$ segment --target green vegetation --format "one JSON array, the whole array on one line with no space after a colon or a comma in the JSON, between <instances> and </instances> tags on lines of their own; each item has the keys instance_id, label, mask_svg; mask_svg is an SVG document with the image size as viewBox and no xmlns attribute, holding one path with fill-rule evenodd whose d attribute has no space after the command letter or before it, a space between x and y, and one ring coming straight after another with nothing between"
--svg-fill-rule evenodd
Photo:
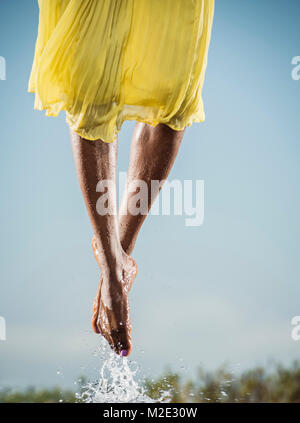
<instances>
[{"instance_id":1,"label":"green vegetation","mask_svg":"<svg viewBox=\"0 0 300 423\"><path fill-rule=\"evenodd\" d=\"M48 403L69 402L75 402L75 394L70 390L62 390L58 388L37 390L32 387L30 387L25 390L21 392L8 389L4 389L0 391L0 403Z\"/></svg>"},{"instance_id":2,"label":"green vegetation","mask_svg":"<svg viewBox=\"0 0 300 423\"><path fill-rule=\"evenodd\" d=\"M146 381L146 386L149 396L154 399L158 399L164 396L164 392L170 389L170 396L171 402L194 402L198 403L209 402L277 402L300 402L300 362L295 362L289 367L285 367L281 365L276 365L270 372L261 367L246 371L237 376L233 375L225 368L221 368L214 372L206 372L199 368L197 376L194 380L182 381L179 375L169 374L158 380L153 382Z\"/></svg>"},{"instance_id":3,"label":"green vegetation","mask_svg":"<svg viewBox=\"0 0 300 423\"><path fill-rule=\"evenodd\" d=\"M280 365L276 365L270 371L260 367L241 373L239 376L232 375L225 367L213 372L206 372L202 369L198 370L197 374L193 380L186 380L178 375L169 372L161 378L153 381L147 380L145 383L146 392L152 398L158 400L168 399L172 402L194 402L198 403L207 402L300 402L300 362L294 362L291 366L287 367ZM57 388L46 390L36 390L33 388L29 388L21 392L18 392L7 389L0 391L0 403L9 402L75 402L76 400L74 392Z\"/></svg>"}]
</instances>

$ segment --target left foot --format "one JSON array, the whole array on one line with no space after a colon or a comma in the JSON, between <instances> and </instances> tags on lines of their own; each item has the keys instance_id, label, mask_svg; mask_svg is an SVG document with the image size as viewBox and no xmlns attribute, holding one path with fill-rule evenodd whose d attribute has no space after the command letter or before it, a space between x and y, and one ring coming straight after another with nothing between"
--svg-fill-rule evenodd
<instances>
[{"instance_id":1,"label":"left foot","mask_svg":"<svg viewBox=\"0 0 300 423\"><path fill-rule=\"evenodd\" d=\"M131 324L129 314L129 309L128 294L137 273L137 267L135 261L129 256L124 253L122 276L121 281L116 278L105 278L101 277L96 297L94 301L93 308L92 326L94 331L104 336L112 348L115 352L124 356L128 356L131 351ZM93 237L92 244L94 254L99 266L99 259L96 241Z\"/></svg>"}]
</instances>

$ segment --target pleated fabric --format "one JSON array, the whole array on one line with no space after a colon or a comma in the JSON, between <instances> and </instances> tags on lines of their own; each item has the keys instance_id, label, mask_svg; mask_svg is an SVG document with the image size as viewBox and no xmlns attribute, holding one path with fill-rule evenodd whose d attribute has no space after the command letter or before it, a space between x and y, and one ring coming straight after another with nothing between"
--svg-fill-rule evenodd
<instances>
[{"instance_id":1,"label":"pleated fabric","mask_svg":"<svg viewBox=\"0 0 300 423\"><path fill-rule=\"evenodd\" d=\"M29 82L28 90L35 93L35 109L46 110L46 115L56 116L65 109L67 122L76 133L89 140L101 139L107 143L115 140L123 122L127 119L140 121L155 126L159 123L163 123L178 131L195 122L203 121L205 116L202 98L202 90L207 62L207 57L212 25L214 8L214 0L39 0L39 24L34 59Z\"/></svg>"}]
</instances>

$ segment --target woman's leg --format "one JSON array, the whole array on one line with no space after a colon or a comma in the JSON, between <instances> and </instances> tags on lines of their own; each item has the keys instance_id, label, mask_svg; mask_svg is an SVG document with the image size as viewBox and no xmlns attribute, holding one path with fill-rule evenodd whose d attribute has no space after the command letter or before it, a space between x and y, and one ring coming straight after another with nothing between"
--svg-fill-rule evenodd
<instances>
[{"instance_id":1,"label":"woman's leg","mask_svg":"<svg viewBox=\"0 0 300 423\"><path fill-rule=\"evenodd\" d=\"M119 215L120 240L124 251L128 254L132 253L138 234L145 219L165 180L168 176L176 158L184 134L184 130L176 131L163 124L159 124L155 127L142 123L137 123L134 130L131 144L129 168L127 178L127 186L130 190L126 190L122 200ZM136 194L138 190L134 190L135 182L139 180L144 181L147 186L147 210L142 214L133 215L130 211L136 206ZM161 184L151 184L151 181L159 181Z\"/></svg>"},{"instance_id":2,"label":"woman's leg","mask_svg":"<svg viewBox=\"0 0 300 423\"><path fill-rule=\"evenodd\" d=\"M99 314L98 323L99 330L105 337L116 352L120 353L124 350L123 355L129 354L131 348L129 310L127 294L130 275L131 258L122 250L119 235L119 225L117 213L116 188L116 176L117 142L111 143L105 143L100 140L94 141L88 141L71 131L71 141L75 164L81 189L97 242L100 269L102 278L101 291L101 304L102 310ZM99 193L106 187L105 192ZM106 201L101 202L101 198Z\"/></svg>"}]
</instances>

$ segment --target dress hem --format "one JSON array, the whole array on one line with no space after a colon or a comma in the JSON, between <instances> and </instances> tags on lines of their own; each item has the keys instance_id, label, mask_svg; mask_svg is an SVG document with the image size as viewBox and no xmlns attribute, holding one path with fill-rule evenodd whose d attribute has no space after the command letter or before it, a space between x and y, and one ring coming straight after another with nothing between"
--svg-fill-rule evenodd
<instances>
[{"instance_id":1,"label":"dress hem","mask_svg":"<svg viewBox=\"0 0 300 423\"><path fill-rule=\"evenodd\" d=\"M176 119L177 123L170 122L170 118L164 119L164 117L149 119L149 115L157 113L157 109L140 106L125 105L120 108L119 113L117 113L114 128L114 134L111 136L101 129L107 125L99 125L92 129L87 130L83 128L78 128L71 120L68 116L68 111L63 102L56 102L52 104L44 105L36 99L34 106L34 110L45 111L45 116L57 117L61 111L65 111L67 113L66 118L66 122L72 130L83 138L91 141L95 141L100 139L104 142L109 143L116 141L118 135L121 130L122 126L125 121L130 121L134 120L155 127L159 124L164 124L176 131L182 131L185 127L189 127L194 123L199 123L205 121L205 114L202 108L190 115L189 118L184 120ZM29 89L28 92L36 94L34 89ZM143 109L147 109L147 112L143 113ZM126 109L131 111L126 112Z\"/></svg>"}]
</instances>

